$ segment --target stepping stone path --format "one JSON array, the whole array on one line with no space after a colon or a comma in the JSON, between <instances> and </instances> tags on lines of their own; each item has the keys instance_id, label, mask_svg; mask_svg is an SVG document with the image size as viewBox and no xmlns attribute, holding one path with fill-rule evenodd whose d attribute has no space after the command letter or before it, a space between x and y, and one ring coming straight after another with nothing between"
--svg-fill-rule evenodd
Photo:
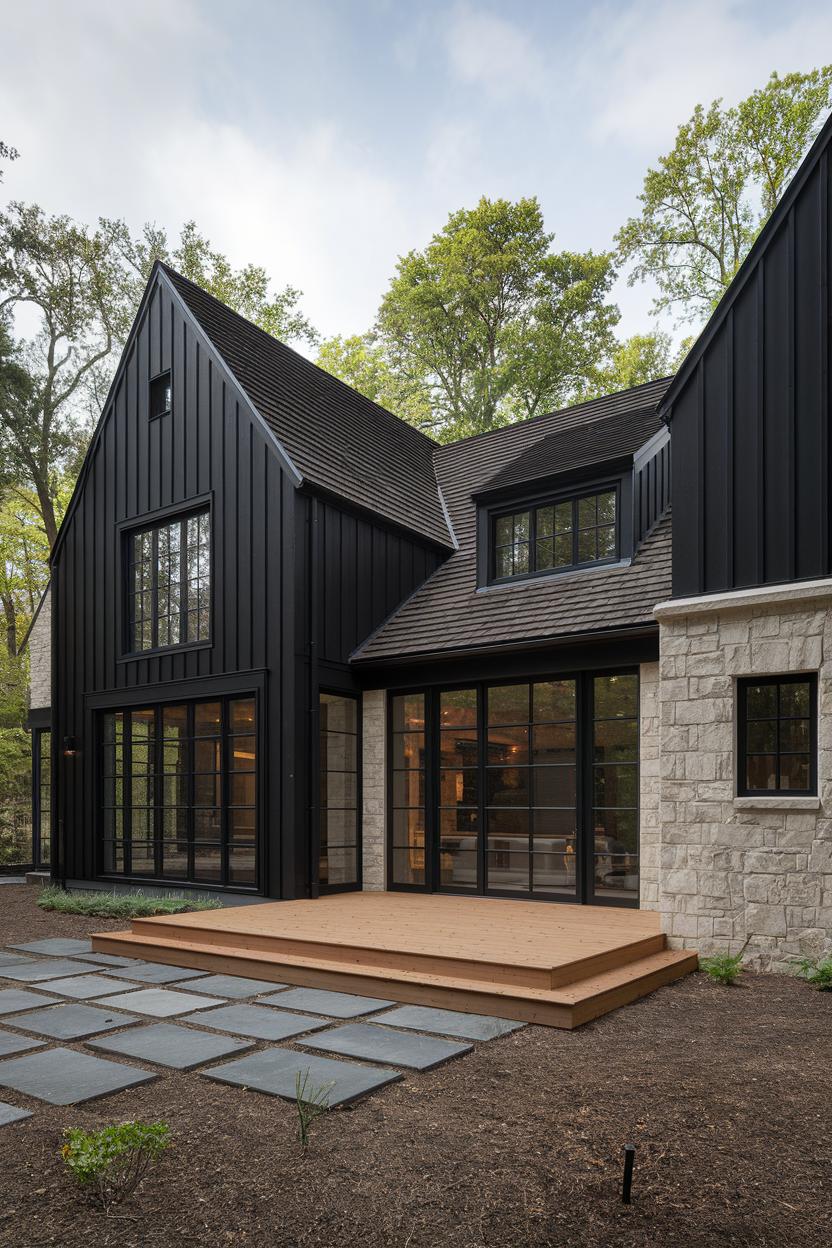
<instances>
[{"instance_id":1,"label":"stepping stone path","mask_svg":"<svg viewBox=\"0 0 832 1248\"><path fill-rule=\"evenodd\" d=\"M102 1032L132 1025L139 1021L136 1017L83 1004L61 1004L15 1016L6 1020L9 1025L57 1040L79 1040Z\"/></svg>"},{"instance_id":2,"label":"stepping stone path","mask_svg":"<svg viewBox=\"0 0 832 1248\"><path fill-rule=\"evenodd\" d=\"M427 1070L472 1050L473 1046L428 1036L390 1030L371 1024L358 1023L335 1028L301 1042L307 1047L334 1052L361 1059L419 1070Z\"/></svg>"},{"instance_id":3,"label":"stepping stone path","mask_svg":"<svg viewBox=\"0 0 832 1248\"><path fill-rule=\"evenodd\" d=\"M203 977L205 972L167 965L143 962L134 962L128 967L113 969L110 973L115 977L147 983L156 984L166 984L176 981L181 981Z\"/></svg>"},{"instance_id":4,"label":"stepping stone path","mask_svg":"<svg viewBox=\"0 0 832 1248\"><path fill-rule=\"evenodd\" d=\"M63 1048L56 1048L0 1063L0 1086L55 1105L77 1104L157 1079L155 1074Z\"/></svg>"},{"instance_id":5,"label":"stepping stone path","mask_svg":"<svg viewBox=\"0 0 832 1248\"><path fill-rule=\"evenodd\" d=\"M523 1028L526 1024L511 1020L406 1004L374 1019L374 1023L479 1041L486 1041Z\"/></svg>"},{"instance_id":6,"label":"stepping stone path","mask_svg":"<svg viewBox=\"0 0 832 1248\"><path fill-rule=\"evenodd\" d=\"M87 1042L87 1047L185 1071L230 1055L252 1049L253 1042L218 1035L172 1024L159 1023L136 1029L117 1035Z\"/></svg>"},{"instance_id":7,"label":"stepping stone path","mask_svg":"<svg viewBox=\"0 0 832 1248\"><path fill-rule=\"evenodd\" d=\"M30 983L84 974L103 969L96 965L76 960L61 958L49 958L44 960L28 960L23 963L0 968L0 978Z\"/></svg>"},{"instance_id":8,"label":"stepping stone path","mask_svg":"<svg viewBox=\"0 0 832 1248\"><path fill-rule=\"evenodd\" d=\"M5 1103L0 1102L0 1127L22 1120L26 1119L32 1116L31 1111L21 1109Z\"/></svg>"},{"instance_id":9,"label":"stepping stone path","mask_svg":"<svg viewBox=\"0 0 832 1248\"><path fill-rule=\"evenodd\" d=\"M266 981L221 974L201 978L197 986L200 993L226 998L241 999L268 993L288 986ZM177 983L172 982L169 987L179 987Z\"/></svg>"},{"instance_id":10,"label":"stepping stone path","mask_svg":"<svg viewBox=\"0 0 832 1248\"><path fill-rule=\"evenodd\" d=\"M295 1101L296 1097L298 1073L302 1082L308 1071L307 1093L331 1083L327 1099L329 1107L339 1106L400 1079L401 1075L393 1071L384 1071L351 1063L316 1057L285 1049L276 1048L260 1051L242 1059L201 1072L202 1077Z\"/></svg>"},{"instance_id":11,"label":"stepping stone path","mask_svg":"<svg viewBox=\"0 0 832 1248\"><path fill-rule=\"evenodd\" d=\"M50 992L80 1000L87 1000L115 993L123 994L125 987L123 980L117 980L101 974L94 973L79 976L47 981L41 985L45 992Z\"/></svg>"},{"instance_id":12,"label":"stepping stone path","mask_svg":"<svg viewBox=\"0 0 832 1248\"><path fill-rule=\"evenodd\" d=\"M257 1005L230 1005L226 1007L184 1017L183 1021L263 1040L282 1040L329 1025L327 1019L295 1014Z\"/></svg>"},{"instance_id":13,"label":"stepping stone path","mask_svg":"<svg viewBox=\"0 0 832 1248\"><path fill-rule=\"evenodd\" d=\"M0 973L2 973L2 968L6 966L10 966L26 964L30 964L34 960L25 956L6 954L0 955Z\"/></svg>"},{"instance_id":14,"label":"stepping stone path","mask_svg":"<svg viewBox=\"0 0 832 1248\"><path fill-rule=\"evenodd\" d=\"M121 968L133 965L138 965L139 960L116 955L92 953L78 953L74 955L77 959L98 963L107 967L117 967Z\"/></svg>"},{"instance_id":15,"label":"stepping stone path","mask_svg":"<svg viewBox=\"0 0 832 1248\"><path fill-rule=\"evenodd\" d=\"M215 1006L217 1002L215 998L184 992L177 992L159 988L150 988L129 992L121 992L119 996L105 998L100 1004L158 1018L165 1018Z\"/></svg>"},{"instance_id":16,"label":"stepping stone path","mask_svg":"<svg viewBox=\"0 0 832 1248\"><path fill-rule=\"evenodd\" d=\"M49 938L27 943L12 945L11 948L48 956L64 957L91 953L92 945L89 939Z\"/></svg>"},{"instance_id":17,"label":"stepping stone path","mask_svg":"<svg viewBox=\"0 0 832 1248\"><path fill-rule=\"evenodd\" d=\"M0 1057L6 1057L35 1048L43 1047L44 1042L30 1039L4 1031L0 1031Z\"/></svg>"},{"instance_id":18,"label":"stepping stone path","mask_svg":"<svg viewBox=\"0 0 832 1248\"><path fill-rule=\"evenodd\" d=\"M58 999L21 989L0 990L0 1016L22 1012L26 1010L60 1003Z\"/></svg>"},{"instance_id":19,"label":"stepping stone path","mask_svg":"<svg viewBox=\"0 0 832 1248\"><path fill-rule=\"evenodd\" d=\"M330 991L302 987L298 987L285 992L261 999L261 1004L271 1005L347 1019L367 1014L393 1006L395 1002Z\"/></svg>"}]
</instances>

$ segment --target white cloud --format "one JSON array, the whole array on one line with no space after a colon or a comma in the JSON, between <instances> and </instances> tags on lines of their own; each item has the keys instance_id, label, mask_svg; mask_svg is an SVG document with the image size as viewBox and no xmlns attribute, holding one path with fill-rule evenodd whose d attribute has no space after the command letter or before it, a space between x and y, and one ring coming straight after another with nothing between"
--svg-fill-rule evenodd
<instances>
[{"instance_id":1,"label":"white cloud","mask_svg":"<svg viewBox=\"0 0 832 1248\"><path fill-rule=\"evenodd\" d=\"M464 4L455 10L447 29L446 46L452 69L463 83L481 88L496 99L503 100L515 95L536 96L545 88L544 61L528 34L517 25L505 19Z\"/></svg>"}]
</instances>

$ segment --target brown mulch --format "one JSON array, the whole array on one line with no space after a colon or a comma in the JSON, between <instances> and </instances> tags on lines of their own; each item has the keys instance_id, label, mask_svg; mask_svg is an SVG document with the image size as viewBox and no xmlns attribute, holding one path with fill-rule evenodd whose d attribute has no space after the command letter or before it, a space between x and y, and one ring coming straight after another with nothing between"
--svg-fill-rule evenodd
<instances>
[{"instance_id":1,"label":"brown mulch","mask_svg":"<svg viewBox=\"0 0 832 1248\"><path fill-rule=\"evenodd\" d=\"M166 1074L154 1084L80 1107L56 1108L29 1101L34 1118L0 1130L0 1244L23 1248L58 1245L62 1248L167 1248L182 1244L381 1248L540 1248L562 1244L601 1248L716 1246L817 1248L831 1243L832 1151L829 1074L832 1051L832 994L816 993L794 978L747 974L735 989L719 988L699 973L573 1033L533 1027L477 1047L474 1053L433 1072L406 1075L402 1082L316 1121L306 1157L297 1148L293 1107L283 1101L205 1081L196 1074ZM93 1128L130 1117L169 1122L176 1144L118 1217L107 1217L81 1203L58 1156L63 1127ZM83 934L118 924L36 912L32 890L4 885L0 889L0 945L41 936ZM637 1145L633 1204L625 1208L618 1197L624 1143Z\"/></svg>"}]
</instances>

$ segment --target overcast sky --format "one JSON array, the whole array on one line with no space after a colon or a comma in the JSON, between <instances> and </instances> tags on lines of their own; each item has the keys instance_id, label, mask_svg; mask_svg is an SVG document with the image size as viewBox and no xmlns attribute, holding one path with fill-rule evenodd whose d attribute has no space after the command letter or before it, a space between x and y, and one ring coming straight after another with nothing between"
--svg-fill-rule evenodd
<instances>
[{"instance_id":1,"label":"overcast sky","mask_svg":"<svg viewBox=\"0 0 832 1248\"><path fill-rule=\"evenodd\" d=\"M720 96L735 102L777 70L810 69L832 54L831 0L542 0L294 0L0 0L3 51L0 81L0 137L20 150L21 158L8 168L0 196L40 201L47 209L91 222L99 215L124 217L134 228L151 219L173 233L190 216L235 261L264 263L277 283L301 287L305 312L325 334L360 332L369 326L398 254L423 245L453 209L474 204L479 197L537 195L557 245L570 249L607 248L616 229L633 211L645 170L666 149L695 104ZM650 291L616 287L624 335L650 329Z\"/></svg>"}]
</instances>

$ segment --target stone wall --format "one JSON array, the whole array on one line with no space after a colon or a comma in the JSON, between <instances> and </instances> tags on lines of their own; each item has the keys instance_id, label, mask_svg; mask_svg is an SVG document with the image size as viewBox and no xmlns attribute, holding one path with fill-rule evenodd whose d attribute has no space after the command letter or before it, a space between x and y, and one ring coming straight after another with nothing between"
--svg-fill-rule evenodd
<instances>
[{"instance_id":1,"label":"stone wall","mask_svg":"<svg viewBox=\"0 0 832 1248\"><path fill-rule=\"evenodd\" d=\"M50 590L47 589L37 617L31 630L28 641L28 647L30 662L30 708L48 708L51 704L51 605Z\"/></svg>"},{"instance_id":2,"label":"stone wall","mask_svg":"<svg viewBox=\"0 0 832 1248\"><path fill-rule=\"evenodd\" d=\"M386 882L385 826L386 782L386 690L364 691L362 697L363 713L362 762L362 809L363 861L362 886L365 891L384 891Z\"/></svg>"},{"instance_id":3,"label":"stone wall","mask_svg":"<svg viewBox=\"0 0 832 1248\"><path fill-rule=\"evenodd\" d=\"M661 834L658 904L671 945L696 947L703 955L720 948L737 952L748 939L748 960L762 969L788 970L796 956L816 955L832 946L832 608L832 581L665 603L655 610L660 622ZM736 684L738 677L817 672L819 719L818 797L736 796Z\"/></svg>"}]
</instances>

